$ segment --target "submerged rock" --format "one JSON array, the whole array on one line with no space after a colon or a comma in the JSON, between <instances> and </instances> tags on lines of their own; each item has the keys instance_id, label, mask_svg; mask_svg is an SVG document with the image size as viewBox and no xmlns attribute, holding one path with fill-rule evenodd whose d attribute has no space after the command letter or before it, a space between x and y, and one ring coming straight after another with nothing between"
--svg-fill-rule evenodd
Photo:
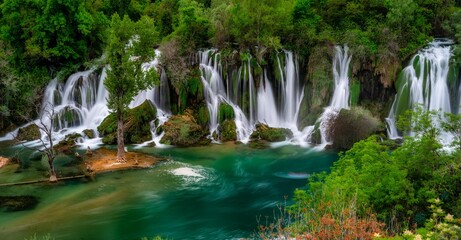
<instances>
[{"instance_id":1,"label":"submerged rock","mask_svg":"<svg viewBox=\"0 0 461 240\"><path fill-rule=\"evenodd\" d=\"M19 129L18 128L18 133L16 139L20 141L30 141L37 140L41 138L41 135L39 127L35 124L31 124L27 126Z\"/></svg>"},{"instance_id":2,"label":"submerged rock","mask_svg":"<svg viewBox=\"0 0 461 240\"><path fill-rule=\"evenodd\" d=\"M191 110L186 110L184 114L172 116L167 122L163 125L164 135L160 142L164 144L167 144L187 147L185 146L205 145L210 143L212 141L206 137L208 133L200 124L198 124L196 119L195 119Z\"/></svg>"},{"instance_id":3,"label":"submerged rock","mask_svg":"<svg viewBox=\"0 0 461 240\"><path fill-rule=\"evenodd\" d=\"M291 131L289 129L279 128L273 128L268 126L264 124L257 124L256 126L256 130L251 134L250 138L252 141L257 140L262 140L270 142L275 142L282 141L286 140L287 137L292 137Z\"/></svg>"},{"instance_id":4,"label":"submerged rock","mask_svg":"<svg viewBox=\"0 0 461 240\"><path fill-rule=\"evenodd\" d=\"M124 123L125 143L130 144L137 144L142 143L151 139L152 137L150 130L150 122L156 118L156 109L152 102L147 100L137 107L127 110L124 116ZM103 121L98 127L99 133L103 136L102 140L104 144L117 144L117 121L115 113L111 113L108 117L106 117Z\"/></svg>"},{"instance_id":5,"label":"submerged rock","mask_svg":"<svg viewBox=\"0 0 461 240\"><path fill-rule=\"evenodd\" d=\"M0 196L0 209L4 209L6 211L20 211L25 210L32 209L38 204L38 200L36 197L32 196Z\"/></svg>"}]
</instances>

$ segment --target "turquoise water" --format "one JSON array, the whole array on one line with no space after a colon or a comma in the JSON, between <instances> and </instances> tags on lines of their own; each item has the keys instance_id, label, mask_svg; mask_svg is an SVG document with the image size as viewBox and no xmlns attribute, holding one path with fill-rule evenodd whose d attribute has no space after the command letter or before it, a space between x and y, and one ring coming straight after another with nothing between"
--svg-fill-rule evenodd
<instances>
[{"instance_id":1,"label":"turquoise water","mask_svg":"<svg viewBox=\"0 0 461 240\"><path fill-rule=\"evenodd\" d=\"M45 235L49 233L57 239L137 239L159 235L171 239L227 239L251 237L258 225L257 218L272 218L275 207L292 198L293 189L305 187L307 181L304 177L315 172L327 171L337 157L336 153L328 152L318 152L303 148L288 146L273 149L259 150L251 149L243 145L215 145L206 147L190 148L173 148L165 149L145 148L140 151L150 154L168 157L169 161L149 169L115 172L98 175L96 181L90 182L83 180L67 181L52 185L47 183L10 187L0 187L0 196L31 195L38 197L40 202L34 209L20 212L0 212L0 239L23 239L34 234ZM41 160L29 161L29 168L19 171L10 167L0 169L0 182L7 182L43 176ZM58 167L70 169L68 161L64 159L57 162Z\"/></svg>"}]
</instances>

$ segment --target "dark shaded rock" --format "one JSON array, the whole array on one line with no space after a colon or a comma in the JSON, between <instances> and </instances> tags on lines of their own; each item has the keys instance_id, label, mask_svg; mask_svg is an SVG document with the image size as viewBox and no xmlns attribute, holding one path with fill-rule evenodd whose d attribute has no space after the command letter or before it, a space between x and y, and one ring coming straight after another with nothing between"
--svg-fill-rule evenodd
<instances>
[{"instance_id":1,"label":"dark shaded rock","mask_svg":"<svg viewBox=\"0 0 461 240\"><path fill-rule=\"evenodd\" d=\"M38 204L38 200L36 197L32 196L0 196L0 209L4 209L4 211L21 211L25 210L32 209Z\"/></svg>"},{"instance_id":2,"label":"dark shaded rock","mask_svg":"<svg viewBox=\"0 0 461 240\"><path fill-rule=\"evenodd\" d=\"M204 145L208 144L212 141L206 137L208 133L196 120L192 111L188 109L184 114L172 116L163 126L163 129L165 134L161 140L161 143L179 146L188 147L186 146Z\"/></svg>"},{"instance_id":3,"label":"dark shaded rock","mask_svg":"<svg viewBox=\"0 0 461 240\"><path fill-rule=\"evenodd\" d=\"M257 124L256 126L256 130L251 134L250 138L252 141L255 140L264 140L270 142L275 142L282 141L286 140L287 137L292 137L291 131L289 129L277 128L273 128L268 126L264 124Z\"/></svg>"},{"instance_id":4,"label":"dark shaded rock","mask_svg":"<svg viewBox=\"0 0 461 240\"><path fill-rule=\"evenodd\" d=\"M130 144L137 144L142 143L151 139L152 137L150 130L150 122L156 118L156 109L152 102L147 100L137 107L127 110L124 116L124 123L125 143ZM105 118L98 128L99 133L103 136L102 140L104 144L117 144L117 121L115 113L111 113L108 117Z\"/></svg>"},{"instance_id":5,"label":"dark shaded rock","mask_svg":"<svg viewBox=\"0 0 461 240\"><path fill-rule=\"evenodd\" d=\"M219 130L221 137L221 141L235 141L237 138L236 128L235 121L233 120L224 120L219 126Z\"/></svg>"},{"instance_id":6,"label":"dark shaded rock","mask_svg":"<svg viewBox=\"0 0 461 240\"><path fill-rule=\"evenodd\" d=\"M41 135L39 128L36 124L32 124L25 127L18 129L18 133L16 139L20 141L31 141L40 139Z\"/></svg>"},{"instance_id":7,"label":"dark shaded rock","mask_svg":"<svg viewBox=\"0 0 461 240\"><path fill-rule=\"evenodd\" d=\"M330 121L333 121L329 124L330 128L328 132L329 138L333 140L333 148L342 150L351 148L353 144L368 137L373 134L380 129L381 124L379 120L372 115L370 111L367 110L360 107L354 107L349 110L345 109L341 109L341 110L337 116Z\"/></svg>"}]
</instances>

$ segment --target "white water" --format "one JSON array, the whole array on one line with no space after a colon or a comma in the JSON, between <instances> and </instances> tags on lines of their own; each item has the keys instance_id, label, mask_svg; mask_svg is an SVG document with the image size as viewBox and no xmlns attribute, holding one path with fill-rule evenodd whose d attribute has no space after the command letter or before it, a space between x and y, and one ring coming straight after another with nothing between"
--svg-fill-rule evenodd
<instances>
[{"instance_id":1,"label":"white water","mask_svg":"<svg viewBox=\"0 0 461 240\"><path fill-rule=\"evenodd\" d=\"M234 109L235 121L237 132L237 140L247 143L253 130L253 126L240 107L227 96L226 91L222 77L222 69L219 54L214 50L206 50L208 51L199 52L201 76L202 83L204 87L204 94L210 116L210 122L209 126L210 130L210 138L217 142L219 140L212 137L215 133L219 135L219 128L218 120L219 106L221 103L225 103L229 105ZM250 90L252 85L250 80ZM252 105L250 102L250 110Z\"/></svg>"},{"instance_id":2,"label":"white water","mask_svg":"<svg viewBox=\"0 0 461 240\"><path fill-rule=\"evenodd\" d=\"M397 114L403 113L403 110L411 109L417 106L421 106L426 110L435 110L447 113L451 113L452 111L450 98L448 73L449 71L449 63L451 55L451 41L444 41L436 40L426 48L420 51L411 59L409 64L403 71L403 84L395 99L390 112L386 121L388 125L388 136L392 139L396 139L401 137L395 125L396 117ZM442 142L447 143L451 142L451 136L447 133L442 132ZM408 99L408 104L404 106L401 99ZM434 124L438 124L437 120Z\"/></svg>"},{"instance_id":3,"label":"white water","mask_svg":"<svg viewBox=\"0 0 461 240\"><path fill-rule=\"evenodd\" d=\"M349 109L350 105L350 100L349 79L348 74L350 61L352 56L348 55L348 49L347 45L342 48L339 46L335 46L335 56L333 60L333 73L335 85L333 96L330 105L326 107L320 118L318 120L319 124L319 128L321 136L321 140L320 149L331 143L332 139L328 137L329 124L336 118L338 114L341 109Z\"/></svg>"}]
</instances>

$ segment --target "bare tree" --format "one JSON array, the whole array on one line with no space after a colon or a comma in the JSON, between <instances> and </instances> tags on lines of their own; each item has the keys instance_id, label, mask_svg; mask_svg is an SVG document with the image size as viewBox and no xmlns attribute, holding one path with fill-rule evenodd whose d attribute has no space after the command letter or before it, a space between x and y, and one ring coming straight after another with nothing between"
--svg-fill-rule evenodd
<instances>
[{"instance_id":1,"label":"bare tree","mask_svg":"<svg viewBox=\"0 0 461 240\"><path fill-rule=\"evenodd\" d=\"M54 148L53 137L53 129L55 117L55 112L53 104L48 102L44 104L42 109L42 113L39 118L39 122L37 125L40 130L44 132L45 136L45 139L39 137L40 146L36 147L32 147L28 146L23 143L21 143L23 147L39 152L47 157L47 161L50 169L50 175L49 182L57 182L56 172L54 166L54 161L56 157L57 153Z\"/></svg>"}]
</instances>

